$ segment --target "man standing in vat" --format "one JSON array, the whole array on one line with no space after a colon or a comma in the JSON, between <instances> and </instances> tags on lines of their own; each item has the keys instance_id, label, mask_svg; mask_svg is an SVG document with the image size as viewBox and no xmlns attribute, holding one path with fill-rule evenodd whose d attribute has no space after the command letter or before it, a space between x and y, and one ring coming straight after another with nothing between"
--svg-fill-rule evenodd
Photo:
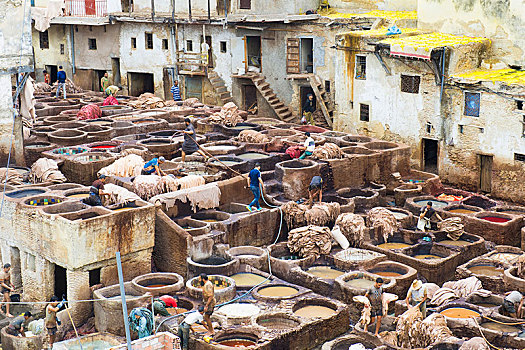
<instances>
[{"instance_id":1,"label":"man standing in vat","mask_svg":"<svg viewBox=\"0 0 525 350\"><path fill-rule=\"evenodd\" d=\"M421 211L417 225L418 229L424 232L431 229L431 220L434 215L436 216L439 221L443 221L443 220L437 212L432 208L433 202L429 201L426 206L421 209Z\"/></svg>"},{"instance_id":2,"label":"man standing in vat","mask_svg":"<svg viewBox=\"0 0 525 350\"><path fill-rule=\"evenodd\" d=\"M314 202L314 198L318 195L319 199L319 203L322 203L322 189L323 181L321 176L313 176L308 189L309 197L308 201L307 202L308 207L311 208Z\"/></svg>"},{"instance_id":3,"label":"man standing in vat","mask_svg":"<svg viewBox=\"0 0 525 350\"><path fill-rule=\"evenodd\" d=\"M407 293L406 301L407 307L413 306L414 307L419 307L424 319L426 317L426 302L428 298L427 293L426 287L424 287L422 281L416 279L413 282Z\"/></svg>"},{"instance_id":4,"label":"man standing in vat","mask_svg":"<svg viewBox=\"0 0 525 350\"><path fill-rule=\"evenodd\" d=\"M208 278L207 274L202 273L199 277L200 283L202 287L203 301L205 305L204 308L204 325L207 330L206 336L214 336L214 331L211 320L211 316L213 313L216 302L214 294L214 286L212 282Z\"/></svg>"},{"instance_id":5,"label":"man standing in vat","mask_svg":"<svg viewBox=\"0 0 525 350\"><path fill-rule=\"evenodd\" d=\"M207 155L200 149L198 144L196 141L196 136L195 129L189 118L185 118L184 122L186 126L185 130L182 131L184 135L184 140L182 145L182 149L181 154L183 164L186 158L186 155L190 155L197 152L207 160Z\"/></svg>"},{"instance_id":6,"label":"man standing in vat","mask_svg":"<svg viewBox=\"0 0 525 350\"><path fill-rule=\"evenodd\" d=\"M379 330L381 325L381 321L383 314L383 290L382 286L384 282L382 278L378 277L376 280L374 285L368 289L365 295L370 301L371 313L371 320L370 324L374 323L377 316L376 328L375 331L375 335L378 336ZM366 333L368 330L368 325L365 325L364 330Z\"/></svg>"},{"instance_id":7,"label":"man standing in vat","mask_svg":"<svg viewBox=\"0 0 525 350\"><path fill-rule=\"evenodd\" d=\"M200 305L197 311L192 312L187 315L179 326L178 330L178 334L180 341L183 350L188 350L189 336L189 332L192 325L196 323L202 323L204 319L203 317L204 313L204 306Z\"/></svg>"},{"instance_id":8,"label":"man standing in vat","mask_svg":"<svg viewBox=\"0 0 525 350\"><path fill-rule=\"evenodd\" d=\"M10 312L10 306L9 302L11 302L10 293L14 291L14 287L11 281L11 276L10 272L11 266L8 262L3 266L3 270L0 273L0 283L2 291L3 298L3 302L6 302L6 317L14 317Z\"/></svg>"}]
</instances>

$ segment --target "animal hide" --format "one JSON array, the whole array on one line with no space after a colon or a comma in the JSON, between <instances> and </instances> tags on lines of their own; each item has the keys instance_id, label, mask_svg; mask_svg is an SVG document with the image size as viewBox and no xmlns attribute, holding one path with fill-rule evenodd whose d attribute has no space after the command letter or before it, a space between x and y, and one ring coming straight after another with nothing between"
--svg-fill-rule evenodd
<instances>
[{"instance_id":1,"label":"animal hide","mask_svg":"<svg viewBox=\"0 0 525 350\"><path fill-rule=\"evenodd\" d=\"M308 225L328 226L329 224L334 222L340 213L340 204L335 202L327 203L316 203L309 209L307 205L302 204L298 204L295 202L291 201L281 206L282 211L283 211L288 228L291 229Z\"/></svg>"},{"instance_id":2,"label":"animal hide","mask_svg":"<svg viewBox=\"0 0 525 350\"><path fill-rule=\"evenodd\" d=\"M377 207L368 211L367 217L371 225L375 232L379 232L383 235L384 242L388 242L388 237L392 236L399 228L399 224L393 213L385 208Z\"/></svg>"},{"instance_id":3,"label":"animal hide","mask_svg":"<svg viewBox=\"0 0 525 350\"><path fill-rule=\"evenodd\" d=\"M460 298L465 298L474 293L481 293L482 295L487 291L482 290L482 285L480 281L476 277L472 276L467 278L456 281L452 281L444 283L442 287L436 291L432 297L430 304L438 306L442 305L447 302Z\"/></svg>"},{"instance_id":4,"label":"animal hide","mask_svg":"<svg viewBox=\"0 0 525 350\"><path fill-rule=\"evenodd\" d=\"M126 204L140 199L141 198L134 193L129 191L122 187L114 184L104 184L104 192L110 195L108 196L103 196L103 202L104 206L107 206L115 204Z\"/></svg>"},{"instance_id":5,"label":"animal hide","mask_svg":"<svg viewBox=\"0 0 525 350\"><path fill-rule=\"evenodd\" d=\"M371 309L370 300L366 297L362 295L358 295L353 297L353 301L357 303L360 303L364 305L363 309L361 313L361 316L358 322L359 327L362 329L371 322Z\"/></svg>"},{"instance_id":6,"label":"animal hide","mask_svg":"<svg viewBox=\"0 0 525 350\"><path fill-rule=\"evenodd\" d=\"M474 337L464 342L459 349L460 350L489 350L491 349L484 339L481 337Z\"/></svg>"},{"instance_id":7,"label":"animal hide","mask_svg":"<svg viewBox=\"0 0 525 350\"><path fill-rule=\"evenodd\" d=\"M8 168L0 168L0 185L2 189L5 182L9 185L22 185L24 180L22 175L15 169L11 168L7 169ZM6 179L6 175L7 177L7 182Z\"/></svg>"},{"instance_id":8,"label":"animal hide","mask_svg":"<svg viewBox=\"0 0 525 350\"><path fill-rule=\"evenodd\" d=\"M183 101L183 106L190 107L194 107L198 104L200 104L199 100L196 98L189 98Z\"/></svg>"},{"instance_id":9,"label":"animal hide","mask_svg":"<svg viewBox=\"0 0 525 350\"><path fill-rule=\"evenodd\" d=\"M194 175L190 175L177 179L176 177L168 175L160 177L157 175L141 175L136 177L133 182L133 190L143 199L148 200L153 197L161 194L204 185L205 181L202 176Z\"/></svg>"},{"instance_id":10,"label":"animal hide","mask_svg":"<svg viewBox=\"0 0 525 350\"><path fill-rule=\"evenodd\" d=\"M240 142L249 143L266 143L270 142L270 140L268 136L257 131L253 130L242 130L239 134L238 139Z\"/></svg>"},{"instance_id":11,"label":"animal hide","mask_svg":"<svg viewBox=\"0 0 525 350\"><path fill-rule=\"evenodd\" d=\"M351 213L344 213L339 215L335 223L340 229L342 234L349 240L350 246L355 247L360 247L364 239L365 229L366 227L364 219L359 215Z\"/></svg>"},{"instance_id":12,"label":"animal hide","mask_svg":"<svg viewBox=\"0 0 525 350\"><path fill-rule=\"evenodd\" d=\"M99 106L95 104L89 104L84 106L83 106L77 114L76 117L79 120L88 120L101 118L102 114L102 112Z\"/></svg>"},{"instance_id":13,"label":"animal hide","mask_svg":"<svg viewBox=\"0 0 525 350\"><path fill-rule=\"evenodd\" d=\"M318 146L314 149L314 151L312 155L313 158L325 160L330 159L338 159L342 158L343 154L343 153L340 148L336 144L332 143L325 143L324 145Z\"/></svg>"},{"instance_id":14,"label":"animal hide","mask_svg":"<svg viewBox=\"0 0 525 350\"><path fill-rule=\"evenodd\" d=\"M221 109L221 111L215 113L210 116L209 121L213 124L218 124L227 126L232 127L236 126L239 123L243 122L243 118L239 113L238 107L232 102L227 102Z\"/></svg>"},{"instance_id":15,"label":"animal hide","mask_svg":"<svg viewBox=\"0 0 525 350\"><path fill-rule=\"evenodd\" d=\"M308 226L297 228L289 232L287 245L291 253L295 253L302 257L309 257L313 256L316 260L321 254L329 254L331 250L331 234L328 227L322 227L311 225Z\"/></svg>"},{"instance_id":16,"label":"animal hide","mask_svg":"<svg viewBox=\"0 0 525 350\"><path fill-rule=\"evenodd\" d=\"M167 209L168 209L174 206L177 200L181 201L183 203L190 202L193 211L197 212L197 207L201 209L208 209L218 207L220 203L221 192L219 186L215 183L210 183L204 185L159 195L150 199L150 203L156 203L158 202L165 205Z\"/></svg>"},{"instance_id":17,"label":"animal hide","mask_svg":"<svg viewBox=\"0 0 525 350\"><path fill-rule=\"evenodd\" d=\"M62 174L58 168L56 161L46 158L40 158L32 165L30 175L30 181L33 183L41 183L45 182L62 183L67 181L66 177Z\"/></svg>"},{"instance_id":18,"label":"animal hide","mask_svg":"<svg viewBox=\"0 0 525 350\"><path fill-rule=\"evenodd\" d=\"M457 240L463 235L464 231L464 226L462 222L462 219L458 217L452 217L446 219L439 223L439 229L446 232L448 237L452 240Z\"/></svg>"},{"instance_id":19,"label":"animal hide","mask_svg":"<svg viewBox=\"0 0 525 350\"><path fill-rule=\"evenodd\" d=\"M525 279L525 253L524 253L518 258L517 263L517 276L520 278Z\"/></svg>"},{"instance_id":20,"label":"animal hide","mask_svg":"<svg viewBox=\"0 0 525 350\"><path fill-rule=\"evenodd\" d=\"M141 172L145 163L142 157L134 154L130 154L126 156L118 159L113 163L108 166L101 169L98 174L103 174L107 176L130 177L137 176L141 175Z\"/></svg>"}]
</instances>

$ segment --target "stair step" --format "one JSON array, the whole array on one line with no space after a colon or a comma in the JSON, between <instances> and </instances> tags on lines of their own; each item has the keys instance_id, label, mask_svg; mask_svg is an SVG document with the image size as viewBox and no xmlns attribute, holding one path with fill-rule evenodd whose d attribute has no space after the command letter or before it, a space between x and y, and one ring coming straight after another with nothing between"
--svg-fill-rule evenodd
<instances>
[{"instance_id":1,"label":"stair step","mask_svg":"<svg viewBox=\"0 0 525 350\"><path fill-rule=\"evenodd\" d=\"M261 90L269 89L270 87L270 85L269 84L265 82L266 83L259 84L257 87Z\"/></svg>"},{"instance_id":2,"label":"stair step","mask_svg":"<svg viewBox=\"0 0 525 350\"><path fill-rule=\"evenodd\" d=\"M226 98L231 97L231 95L227 90L226 92L220 93L219 96L221 99L225 99Z\"/></svg>"},{"instance_id":3,"label":"stair step","mask_svg":"<svg viewBox=\"0 0 525 350\"><path fill-rule=\"evenodd\" d=\"M277 114L281 115L289 111L288 107L284 106L283 107L275 108L274 109Z\"/></svg>"},{"instance_id":4,"label":"stair step","mask_svg":"<svg viewBox=\"0 0 525 350\"><path fill-rule=\"evenodd\" d=\"M208 77L211 78L216 77L218 76L217 72L216 72L212 70L208 70Z\"/></svg>"},{"instance_id":5,"label":"stair step","mask_svg":"<svg viewBox=\"0 0 525 350\"><path fill-rule=\"evenodd\" d=\"M214 87L215 90L217 94L223 93L228 91L227 90L226 86L221 86L219 87Z\"/></svg>"},{"instance_id":6,"label":"stair step","mask_svg":"<svg viewBox=\"0 0 525 350\"><path fill-rule=\"evenodd\" d=\"M210 79L209 79L212 84L218 83L222 83L222 79L221 78L217 76L218 77L213 77Z\"/></svg>"},{"instance_id":7,"label":"stair step","mask_svg":"<svg viewBox=\"0 0 525 350\"><path fill-rule=\"evenodd\" d=\"M277 103L281 101L275 96L273 96L268 98L267 99L268 103L271 104Z\"/></svg>"},{"instance_id":8,"label":"stair step","mask_svg":"<svg viewBox=\"0 0 525 350\"><path fill-rule=\"evenodd\" d=\"M272 107L272 108L276 109L280 108L285 107L283 102L279 101L278 101L274 103L270 103L270 104Z\"/></svg>"},{"instance_id":9,"label":"stair step","mask_svg":"<svg viewBox=\"0 0 525 350\"><path fill-rule=\"evenodd\" d=\"M266 90L260 91L261 93L267 100L273 97L277 97L276 96L272 89L270 89Z\"/></svg>"},{"instance_id":10,"label":"stair step","mask_svg":"<svg viewBox=\"0 0 525 350\"><path fill-rule=\"evenodd\" d=\"M231 102L233 102L233 98L230 96L230 97L222 99L220 100L222 100L224 104Z\"/></svg>"}]
</instances>

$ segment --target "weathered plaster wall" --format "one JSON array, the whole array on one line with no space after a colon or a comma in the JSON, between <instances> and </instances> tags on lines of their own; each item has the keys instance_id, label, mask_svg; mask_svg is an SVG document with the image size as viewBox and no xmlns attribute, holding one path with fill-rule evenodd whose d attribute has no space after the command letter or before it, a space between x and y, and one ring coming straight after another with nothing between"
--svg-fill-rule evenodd
<instances>
[{"instance_id":1,"label":"weathered plaster wall","mask_svg":"<svg viewBox=\"0 0 525 350\"><path fill-rule=\"evenodd\" d=\"M523 35L525 26L525 6L522 0L469 0L465 1L451 0L418 0L418 28L449 33L476 36L482 36L490 38L493 42L492 47L494 57L498 58L511 65L525 66L525 36Z\"/></svg>"},{"instance_id":2,"label":"weathered plaster wall","mask_svg":"<svg viewBox=\"0 0 525 350\"><path fill-rule=\"evenodd\" d=\"M338 10L349 12L350 11L356 11L356 13L363 12L369 10L380 10L403 11L411 11L417 9L417 0L386 0L382 1L372 0L330 0L329 2L332 7Z\"/></svg>"},{"instance_id":3,"label":"weathered plaster wall","mask_svg":"<svg viewBox=\"0 0 525 350\"><path fill-rule=\"evenodd\" d=\"M251 9L239 9L240 1L233 0L231 6L232 13L237 14L263 14L267 15L272 14L278 14L282 15L287 14L291 15L296 14L303 14L308 10L314 10L318 8L319 4L319 0L296 0L292 1L288 0L273 0L271 6L268 6L268 2L265 0L251 0Z\"/></svg>"},{"instance_id":4,"label":"weathered plaster wall","mask_svg":"<svg viewBox=\"0 0 525 350\"><path fill-rule=\"evenodd\" d=\"M480 176L480 154L494 156L492 176L492 192L494 196L522 202L525 195L524 187L515 184L525 182L525 163L513 159L515 153L525 154L525 139L523 135L523 112L516 110L516 102L491 93L481 92L480 117L464 116L464 91L454 87L450 87L445 90L444 99L444 108L447 114L446 129L447 134L441 159L440 175L445 181L460 185L475 190L479 190Z\"/></svg>"},{"instance_id":5,"label":"weathered plaster wall","mask_svg":"<svg viewBox=\"0 0 525 350\"><path fill-rule=\"evenodd\" d=\"M35 56L36 76L37 81L43 81L43 71L46 65L50 65L63 66L67 76L71 77L72 73L70 35L70 28L66 25L56 24L58 25L51 25L48 31L49 45L49 49L40 49L40 32L33 28L32 33L33 47ZM60 54L60 44L64 44L64 54Z\"/></svg>"},{"instance_id":6,"label":"weathered plaster wall","mask_svg":"<svg viewBox=\"0 0 525 350\"><path fill-rule=\"evenodd\" d=\"M154 84L155 94L160 97L164 97L163 74L163 68L172 66L171 45L169 27L165 25L155 25L147 23L122 23L120 31L120 63L121 69L122 85L128 85L128 81L127 72L142 73L152 73L154 76ZM145 32L153 33L153 49L145 49ZM137 45L136 49L131 49L131 37L136 38ZM162 49L162 39L168 39L168 50Z\"/></svg>"},{"instance_id":7,"label":"weathered plaster wall","mask_svg":"<svg viewBox=\"0 0 525 350\"><path fill-rule=\"evenodd\" d=\"M111 58L119 57L119 52L120 45L119 41L120 31L120 24L112 24L114 25L94 26L75 26L78 30L74 30L75 56L75 63L77 68L84 69L106 70L111 71L112 65ZM90 50L88 44L90 38L96 38L97 50ZM145 43L136 42L138 46Z\"/></svg>"}]
</instances>

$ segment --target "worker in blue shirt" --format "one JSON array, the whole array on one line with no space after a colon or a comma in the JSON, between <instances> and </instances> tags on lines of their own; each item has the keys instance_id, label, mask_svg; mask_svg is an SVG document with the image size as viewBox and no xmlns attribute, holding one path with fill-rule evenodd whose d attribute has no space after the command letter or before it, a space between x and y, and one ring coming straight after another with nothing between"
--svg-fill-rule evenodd
<instances>
[{"instance_id":1,"label":"worker in blue shirt","mask_svg":"<svg viewBox=\"0 0 525 350\"><path fill-rule=\"evenodd\" d=\"M176 101L182 101L181 95L180 93L180 89L178 85L178 81L176 80L175 80L172 87L171 88L171 92L173 96L173 100Z\"/></svg>"},{"instance_id":2,"label":"worker in blue shirt","mask_svg":"<svg viewBox=\"0 0 525 350\"><path fill-rule=\"evenodd\" d=\"M63 91L64 99L66 99L66 84L65 86L66 80L66 74L62 66L59 66L59 69L57 73L57 78L58 86L57 88L55 97L58 98L60 94L60 90L62 89Z\"/></svg>"},{"instance_id":3,"label":"worker in blue shirt","mask_svg":"<svg viewBox=\"0 0 525 350\"><path fill-rule=\"evenodd\" d=\"M165 162L165 158L161 156L162 157L156 158L154 158L147 162L145 164L142 170L142 175L150 175L154 173L155 173L159 176L166 176L165 172L160 169L160 164L164 163Z\"/></svg>"},{"instance_id":4,"label":"worker in blue shirt","mask_svg":"<svg viewBox=\"0 0 525 350\"><path fill-rule=\"evenodd\" d=\"M261 207L259 203L259 200L261 196L261 190L263 187L263 182L261 176L260 168L260 164L256 163L254 168L250 172L247 181L250 188L254 196L254 200L246 207L248 211L252 212L254 205L257 211L261 211Z\"/></svg>"}]
</instances>

